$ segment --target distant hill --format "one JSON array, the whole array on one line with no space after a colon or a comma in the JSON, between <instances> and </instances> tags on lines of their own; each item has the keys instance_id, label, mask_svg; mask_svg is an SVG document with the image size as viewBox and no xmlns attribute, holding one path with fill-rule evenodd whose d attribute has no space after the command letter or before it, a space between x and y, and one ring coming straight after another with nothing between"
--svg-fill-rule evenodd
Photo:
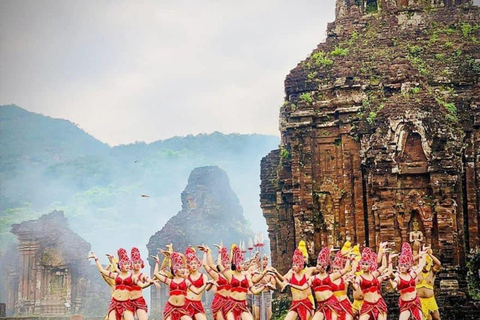
<instances>
[{"instance_id":1,"label":"distant hill","mask_svg":"<svg viewBox=\"0 0 480 320\"><path fill-rule=\"evenodd\" d=\"M0 106L0 237L9 238L9 224L35 218L54 209L63 210L71 223L72 229L89 242L99 252L116 250L119 245L130 245L145 246L149 236L162 228L166 221L181 209L180 195L192 170L200 166L216 165L224 169L230 178L232 188L239 198L247 220L254 226L254 230L264 230L266 226L259 207L259 163L263 155L279 145L279 137L254 134L250 135L213 133L172 138L147 144L140 143L111 147L97 140L67 120L56 119L29 112L17 106Z\"/></svg>"}]
</instances>

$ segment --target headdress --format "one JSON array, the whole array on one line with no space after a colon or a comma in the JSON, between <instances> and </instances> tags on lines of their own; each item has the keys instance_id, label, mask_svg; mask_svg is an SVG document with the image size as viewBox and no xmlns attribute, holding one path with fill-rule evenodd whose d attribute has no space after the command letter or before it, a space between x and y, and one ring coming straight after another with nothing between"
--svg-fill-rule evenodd
<instances>
[{"instance_id":1,"label":"headdress","mask_svg":"<svg viewBox=\"0 0 480 320\"><path fill-rule=\"evenodd\" d=\"M342 269L344 268L345 260L344 256L343 256L341 251L337 251L337 252L334 259L332 267L338 267L336 268Z\"/></svg>"},{"instance_id":2,"label":"headdress","mask_svg":"<svg viewBox=\"0 0 480 320\"><path fill-rule=\"evenodd\" d=\"M361 256L359 249L359 245L358 244L354 246L351 252L351 253L355 255L355 260L358 262L360 260Z\"/></svg>"},{"instance_id":3,"label":"headdress","mask_svg":"<svg viewBox=\"0 0 480 320\"><path fill-rule=\"evenodd\" d=\"M232 264L234 264L238 267L239 265L243 263L244 260L243 255L240 248L239 247L235 245L232 249Z\"/></svg>"},{"instance_id":4,"label":"headdress","mask_svg":"<svg viewBox=\"0 0 480 320\"><path fill-rule=\"evenodd\" d=\"M172 252L170 255L171 265L174 275L179 269L184 267L184 256L180 253L176 252Z\"/></svg>"},{"instance_id":5,"label":"headdress","mask_svg":"<svg viewBox=\"0 0 480 320\"><path fill-rule=\"evenodd\" d=\"M298 248L301 252L305 260L308 261L308 252L307 250L305 241L301 240L298 245Z\"/></svg>"},{"instance_id":6,"label":"headdress","mask_svg":"<svg viewBox=\"0 0 480 320\"><path fill-rule=\"evenodd\" d=\"M363 249L360 261L358 262L363 263L371 263L371 258L372 252L370 248L368 247L367 247Z\"/></svg>"},{"instance_id":7,"label":"headdress","mask_svg":"<svg viewBox=\"0 0 480 320\"><path fill-rule=\"evenodd\" d=\"M119 262L119 266L121 267L126 264L131 265L131 262L128 256L128 255L127 251L123 248L119 248L117 252Z\"/></svg>"},{"instance_id":8,"label":"headdress","mask_svg":"<svg viewBox=\"0 0 480 320\"><path fill-rule=\"evenodd\" d=\"M328 247L324 247L319 253L317 259L317 264L327 267L330 263L330 250Z\"/></svg>"},{"instance_id":9,"label":"headdress","mask_svg":"<svg viewBox=\"0 0 480 320\"><path fill-rule=\"evenodd\" d=\"M352 248L351 247L351 243L350 241L346 241L343 246L341 250L341 254L344 256L350 253Z\"/></svg>"},{"instance_id":10,"label":"headdress","mask_svg":"<svg viewBox=\"0 0 480 320\"><path fill-rule=\"evenodd\" d=\"M399 264L403 264L407 266L407 268L410 268L413 262L413 255L411 247L409 243L406 242L402 244L402 246L401 253L399 257Z\"/></svg>"},{"instance_id":11,"label":"headdress","mask_svg":"<svg viewBox=\"0 0 480 320\"><path fill-rule=\"evenodd\" d=\"M293 264L295 265L299 265L303 267L304 263L305 263L305 259L301 251L297 248L294 252L293 257Z\"/></svg>"},{"instance_id":12,"label":"headdress","mask_svg":"<svg viewBox=\"0 0 480 320\"><path fill-rule=\"evenodd\" d=\"M227 267L229 267L230 263L230 258L228 252L228 251L225 247L221 247L220 252L222 266L226 268Z\"/></svg>"},{"instance_id":13,"label":"headdress","mask_svg":"<svg viewBox=\"0 0 480 320\"><path fill-rule=\"evenodd\" d=\"M144 268L144 262L141 258L140 252L138 248L134 247L131 250L131 261L134 262L138 261L141 262L141 267Z\"/></svg>"},{"instance_id":14,"label":"headdress","mask_svg":"<svg viewBox=\"0 0 480 320\"><path fill-rule=\"evenodd\" d=\"M194 248L190 246L188 246L185 251L185 256L187 264L190 264L192 261L196 261L199 266L202 264L199 258L197 257L196 252Z\"/></svg>"}]
</instances>

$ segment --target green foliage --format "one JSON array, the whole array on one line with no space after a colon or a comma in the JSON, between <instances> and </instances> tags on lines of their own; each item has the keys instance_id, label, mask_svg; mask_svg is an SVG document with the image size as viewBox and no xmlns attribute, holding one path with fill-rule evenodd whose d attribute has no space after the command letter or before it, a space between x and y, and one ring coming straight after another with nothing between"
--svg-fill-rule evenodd
<instances>
[{"instance_id":1,"label":"green foliage","mask_svg":"<svg viewBox=\"0 0 480 320\"><path fill-rule=\"evenodd\" d=\"M334 56L339 56L344 57L348 55L349 50L345 48L337 47L332 51L331 51L330 55L336 57Z\"/></svg>"},{"instance_id":2,"label":"green foliage","mask_svg":"<svg viewBox=\"0 0 480 320\"><path fill-rule=\"evenodd\" d=\"M467 278L468 290L471 297L476 300L480 300L480 251L477 250L475 253L470 254L467 263Z\"/></svg>"},{"instance_id":3,"label":"green foliage","mask_svg":"<svg viewBox=\"0 0 480 320\"><path fill-rule=\"evenodd\" d=\"M468 37L473 33L474 29L475 28L471 25L467 23L462 23L460 26L462 33L463 37L467 38Z\"/></svg>"},{"instance_id":4,"label":"green foliage","mask_svg":"<svg viewBox=\"0 0 480 320\"><path fill-rule=\"evenodd\" d=\"M421 88L419 87L415 87L410 90L412 94L418 94L421 90Z\"/></svg>"},{"instance_id":5,"label":"green foliage","mask_svg":"<svg viewBox=\"0 0 480 320\"><path fill-rule=\"evenodd\" d=\"M417 57L424 53L424 48L420 46L416 45L415 45L407 47L409 48L409 54L413 57Z\"/></svg>"},{"instance_id":6,"label":"green foliage","mask_svg":"<svg viewBox=\"0 0 480 320\"><path fill-rule=\"evenodd\" d=\"M289 310L291 303L291 298L289 297L281 297L272 301L272 320L284 320L289 311Z\"/></svg>"},{"instance_id":7,"label":"green foliage","mask_svg":"<svg viewBox=\"0 0 480 320\"><path fill-rule=\"evenodd\" d=\"M455 103L451 102L447 102L437 97L436 99L437 103L445 108L447 112L446 118L451 121L454 122L458 122L457 111L457 107L456 109Z\"/></svg>"},{"instance_id":8,"label":"green foliage","mask_svg":"<svg viewBox=\"0 0 480 320\"><path fill-rule=\"evenodd\" d=\"M435 59L442 61L445 59L445 54L441 53L438 53L434 55Z\"/></svg>"},{"instance_id":9,"label":"green foliage","mask_svg":"<svg viewBox=\"0 0 480 320\"><path fill-rule=\"evenodd\" d=\"M371 125L373 124L377 116L377 113L373 111L372 110L369 114L369 116L367 118L367 122Z\"/></svg>"},{"instance_id":10,"label":"green foliage","mask_svg":"<svg viewBox=\"0 0 480 320\"><path fill-rule=\"evenodd\" d=\"M333 65L333 60L329 59L327 54L324 52L320 51L313 54L311 57L313 60L316 66L328 67L332 65Z\"/></svg>"},{"instance_id":11,"label":"green foliage","mask_svg":"<svg viewBox=\"0 0 480 320\"><path fill-rule=\"evenodd\" d=\"M377 13L378 11L378 7L376 2L369 2L366 7L366 12L367 14L372 13Z\"/></svg>"},{"instance_id":12,"label":"green foliage","mask_svg":"<svg viewBox=\"0 0 480 320\"><path fill-rule=\"evenodd\" d=\"M449 49L453 48L453 42L449 41L447 42L446 42L444 46L448 49Z\"/></svg>"},{"instance_id":13,"label":"green foliage","mask_svg":"<svg viewBox=\"0 0 480 320\"><path fill-rule=\"evenodd\" d=\"M284 159L290 158L290 152L283 146L281 146L280 149L280 156L283 160Z\"/></svg>"},{"instance_id":14,"label":"green foliage","mask_svg":"<svg viewBox=\"0 0 480 320\"><path fill-rule=\"evenodd\" d=\"M305 102L306 103L312 103L313 101L312 97L311 97L310 93L302 93L299 97L301 101Z\"/></svg>"},{"instance_id":15,"label":"green foliage","mask_svg":"<svg viewBox=\"0 0 480 320\"><path fill-rule=\"evenodd\" d=\"M461 49L457 49L453 51L452 54L453 57L456 58L460 57L461 53L462 55L462 51Z\"/></svg>"}]
</instances>

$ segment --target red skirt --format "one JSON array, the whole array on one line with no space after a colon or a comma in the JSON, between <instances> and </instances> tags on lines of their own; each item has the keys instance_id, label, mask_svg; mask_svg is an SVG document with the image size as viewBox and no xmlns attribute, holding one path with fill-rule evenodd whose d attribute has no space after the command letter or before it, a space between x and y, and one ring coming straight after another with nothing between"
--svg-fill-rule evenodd
<instances>
[{"instance_id":1,"label":"red skirt","mask_svg":"<svg viewBox=\"0 0 480 320\"><path fill-rule=\"evenodd\" d=\"M230 297L227 302L224 309L225 309L225 315L229 313L230 311L234 315L234 319L237 320L241 320L241 316L243 312L247 312L250 313L247 307L246 300L237 300Z\"/></svg>"},{"instance_id":2,"label":"red skirt","mask_svg":"<svg viewBox=\"0 0 480 320\"><path fill-rule=\"evenodd\" d=\"M194 315L200 313L206 314L205 313L205 312L202 302L200 301L191 300L186 298L185 301L185 308L189 313L190 316L193 320Z\"/></svg>"},{"instance_id":3,"label":"red skirt","mask_svg":"<svg viewBox=\"0 0 480 320\"><path fill-rule=\"evenodd\" d=\"M415 320L422 320L422 305L417 295L413 300L409 301L405 301L400 298L399 299L400 313L404 311L409 311L411 315L411 317Z\"/></svg>"},{"instance_id":4,"label":"red skirt","mask_svg":"<svg viewBox=\"0 0 480 320\"><path fill-rule=\"evenodd\" d=\"M290 308L289 311L293 311L296 312L301 320L308 320L309 316L309 314L311 314L313 310L313 306L311 302L308 298L306 298L302 300L293 300Z\"/></svg>"},{"instance_id":5,"label":"red skirt","mask_svg":"<svg viewBox=\"0 0 480 320\"><path fill-rule=\"evenodd\" d=\"M132 303L134 308L134 312L135 314L138 309L143 310L148 313L148 307L144 298L143 297L139 297L139 298L131 300Z\"/></svg>"},{"instance_id":6,"label":"red skirt","mask_svg":"<svg viewBox=\"0 0 480 320\"><path fill-rule=\"evenodd\" d=\"M170 303L169 304L168 300L164 308L163 314L163 318L164 320L168 318L169 317L171 317L171 320L180 320L182 316L189 316L189 315L188 311L183 307L185 306L175 306Z\"/></svg>"},{"instance_id":7,"label":"red skirt","mask_svg":"<svg viewBox=\"0 0 480 320\"><path fill-rule=\"evenodd\" d=\"M227 320L226 316L225 307L226 306L228 302L228 298L216 293L212 301L211 307L213 315L213 318L216 319L217 313L221 311L224 320Z\"/></svg>"},{"instance_id":8,"label":"red skirt","mask_svg":"<svg viewBox=\"0 0 480 320\"><path fill-rule=\"evenodd\" d=\"M130 311L133 315L134 313L134 308L132 303L131 300L121 301L115 300L117 299L112 298L112 299L109 306L108 315L113 311L115 311L116 318L117 320L121 320L123 315L125 311Z\"/></svg>"},{"instance_id":9,"label":"red skirt","mask_svg":"<svg viewBox=\"0 0 480 320\"><path fill-rule=\"evenodd\" d=\"M351 303L348 298L345 298L345 299L341 301L339 299L339 303L342 310L339 315L341 316L339 317L343 319L345 318L345 314L349 314L349 315L353 316L352 304ZM337 298L338 300L338 297Z\"/></svg>"},{"instance_id":10,"label":"red skirt","mask_svg":"<svg viewBox=\"0 0 480 320\"><path fill-rule=\"evenodd\" d=\"M338 314L343 311L343 310L336 296L332 295L331 297L325 300L321 301L317 301L316 313L317 312L319 312L324 314L325 319L329 320L332 319L332 312L334 312Z\"/></svg>"},{"instance_id":11,"label":"red skirt","mask_svg":"<svg viewBox=\"0 0 480 320\"><path fill-rule=\"evenodd\" d=\"M387 314L387 306L383 298L381 296L378 301L376 303L372 303L365 300L364 301L362 307L360 311L360 317L364 314L369 314L372 320L377 319L379 314L383 313Z\"/></svg>"}]
</instances>

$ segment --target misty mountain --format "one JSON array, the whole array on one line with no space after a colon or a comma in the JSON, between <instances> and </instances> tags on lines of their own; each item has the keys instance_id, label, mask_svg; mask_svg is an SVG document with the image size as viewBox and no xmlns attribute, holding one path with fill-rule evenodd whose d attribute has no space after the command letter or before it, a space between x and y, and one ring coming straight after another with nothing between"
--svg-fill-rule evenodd
<instances>
[{"instance_id":1,"label":"misty mountain","mask_svg":"<svg viewBox=\"0 0 480 320\"><path fill-rule=\"evenodd\" d=\"M216 165L223 169L230 178L232 188L239 198L245 217L254 231L266 231L266 225L259 206L259 164L262 156L278 146L279 137L254 134L249 135L216 133L176 137L147 144L142 142L112 147L97 140L67 120L56 119L29 112L14 105L0 106L0 233L3 242L2 249L13 240L9 232L11 224L38 217L55 209L64 211L74 231L92 244L92 248L100 253L113 252L120 246L137 246L144 251L149 236L162 228L166 221L181 209L180 196L190 173L195 167Z\"/></svg>"}]
</instances>

